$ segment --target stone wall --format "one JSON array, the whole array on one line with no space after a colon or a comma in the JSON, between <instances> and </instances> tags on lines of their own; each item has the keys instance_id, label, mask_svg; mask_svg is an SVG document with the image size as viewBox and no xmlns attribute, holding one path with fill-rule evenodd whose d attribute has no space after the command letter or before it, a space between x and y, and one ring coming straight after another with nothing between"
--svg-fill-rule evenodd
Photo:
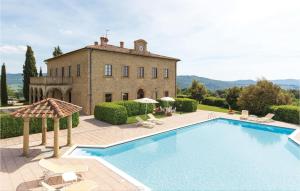
<instances>
[{"instance_id":1,"label":"stone wall","mask_svg":"<svg viewBox=\"0 0 300 191\"><path fill-rule=\"evenodd\" d=\"M72 93L72 103L83 107L83 113L92 115L95 104L105 101L105 93L112 93L112 101L122 100L122 93L128 93L130 99L136 99L138 90L143 89L146 97L152 98L154 99L164 97L164 92L167 91L170 97L176 97L176 60L157 58L113 52L90 49L83 49L48 61L47 66L48 77L50 74L50 69L52 69L52 76L55 76L55 69L58 68L58 77L62 76L61 67L65 68L64 76L68 76L68 66L71 66L72 86L71 95ZM104 75L104 68L105 64L112 64L112 76L108 77ZM137 76L138 67L144 67L145 76L141 80ZM122 67L126 65L129 66L129 77L122 77ZM157 67L157 79L152 79L152 67ZM164 78L163 73L164 68L169 68L169 78ZM77 77L77 64L80 64L80 77ZM89 77L91 72L91 82ZM92 87L90 90L90 82Z\"/></svg>"},{"instance_id":2,"label":"stone wall","mask_svg":"<svg viewBox=\"0 0 300 191\"><path fill-rule=\"evenodd\" d=\"M174 97L176 96L176 61L172 60L140 56L119 53L104 51L93 50L92 57L92 108L97 103L105 101L105 93L111 93L113 102L114 101L122 100L122 93L128 93L130 99L137 99L137 92L139 89L143 89L146 97L155 99L157 90L157 98L164 97L164 92L169 91L169 96ZM112 77L104 76L104 64L112 64ZM122 67L126 65L129 66L129 77L122 77ZM144 67L144 78L140 79L137 76L138 67ZM152 79L152 67L157 67L158 72L157 79ZM169 77L165 79L163 76L164 67L169 69Z\"/></svg>"},{"instance_id":3,"label":"stone wall","mask_svg":"<svg viewBox=\"0 0 300 191\"><path fill-rule=\"evenodd\" d=\"M69 54L66 54L56 59L50 60L47 63L47 75L50 76L50 69L52 69L52 76L55 76L55 69L58 68L58 76L59 78L62 74L62 67L64 67L64 74L67 78L68 74L68 66L71 66L72 86L71 95L72 93L72 103L73 103L82 107L83 107L83 113L89 113L89 107L88 109L89 104L88 93L88 83L87 85L88 77L88 58L89 54L87 49L83 49ZM77 76L77 64L80 64L80 76Z\"/></svg>"}]
</instances>

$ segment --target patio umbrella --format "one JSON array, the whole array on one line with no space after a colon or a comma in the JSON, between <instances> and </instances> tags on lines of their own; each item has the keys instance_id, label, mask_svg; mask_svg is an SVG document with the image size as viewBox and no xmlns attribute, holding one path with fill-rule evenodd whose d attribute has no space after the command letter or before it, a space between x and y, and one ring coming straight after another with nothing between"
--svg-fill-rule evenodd
<instances>
[{"instance_id":1,"label":"patio umbrella","mask_svg":"<svg viewBox=\"0 0 300 191\"><path fill-rule=\"evenodd\" d=\"M159 99L168 103L169 106L169 102L173 102L176 100L174 98L170 97L163 97Z\"/></svg>"},{"instance_id":2,"label":"patio umbrella","mask_svg":"<svg viewBox=\"0 0 300 191\"><path fill-rule=\"evenodd\" d=\"M147 106L148 104L152 104L159 103L157 101L149 98L143 98L134 100L136 102L146 104L146 105L145 116L147 112Z\"/></svg>"}]
</instances>

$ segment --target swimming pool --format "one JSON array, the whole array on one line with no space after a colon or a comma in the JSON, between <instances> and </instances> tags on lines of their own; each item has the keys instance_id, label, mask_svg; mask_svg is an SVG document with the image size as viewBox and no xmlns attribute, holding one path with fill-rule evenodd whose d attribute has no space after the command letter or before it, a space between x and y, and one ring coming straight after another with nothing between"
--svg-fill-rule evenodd
<instances>
[{"instance_id":1,"label":"swimming pool","mask_svg":"<svg viewBox=\"0 0 300 191\"><path fill-rule=\"evenodd\" d=\"M292 133L293 129L280 128L272 126L219 118L159 134L110 147L104 149L100 148L78 147L69 155L74 156L96 156L101 158L115 166L141 182L153 190L286 190L300 190L300 147L288 139L288 135Z\"/></svg>"}]
</instances>

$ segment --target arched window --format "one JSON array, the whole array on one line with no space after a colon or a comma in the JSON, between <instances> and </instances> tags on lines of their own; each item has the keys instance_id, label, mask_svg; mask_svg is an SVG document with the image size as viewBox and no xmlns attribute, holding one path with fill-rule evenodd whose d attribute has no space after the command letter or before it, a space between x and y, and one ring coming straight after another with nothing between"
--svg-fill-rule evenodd
<instances>
[{"instance_id":1,"label":"arched window","mask_svg":"<svg viewBox=\"0 0 300 191\"><path fill-rule=\"evenodd\" d=\"M139 89L137 93L137 99L144 98L144 90L143 89Z\"/></svg>"}]
</instances>

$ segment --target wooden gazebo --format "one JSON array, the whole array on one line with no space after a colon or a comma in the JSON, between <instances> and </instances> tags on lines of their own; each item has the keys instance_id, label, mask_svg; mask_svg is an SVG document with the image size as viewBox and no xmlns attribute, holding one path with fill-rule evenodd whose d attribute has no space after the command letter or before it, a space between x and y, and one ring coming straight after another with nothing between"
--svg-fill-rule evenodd
<instances>
[{"instance_id":1,"label":"wooden gazebo","mask_svg":"<svg viewBox=\"0 0 300 191\"><path fill-rule=\"evenodd\" d=\"M67 124L68 128L67 133L67 144L71 146L72 139L71 141L72 118L72 114L80 111L82 108L76 105L67 102L52 98L47 98L26 107L20 109L10 114L14 117L19 118L23 118L24 122L23 129L23 155L28 156L29 144L29 124L30 118L42 118L42 145L46 145L47 120L47 118L52 118L54 122L54 157L59 157L59 119L62 118L67 117Z\"/></svg>"}]
</instances>

